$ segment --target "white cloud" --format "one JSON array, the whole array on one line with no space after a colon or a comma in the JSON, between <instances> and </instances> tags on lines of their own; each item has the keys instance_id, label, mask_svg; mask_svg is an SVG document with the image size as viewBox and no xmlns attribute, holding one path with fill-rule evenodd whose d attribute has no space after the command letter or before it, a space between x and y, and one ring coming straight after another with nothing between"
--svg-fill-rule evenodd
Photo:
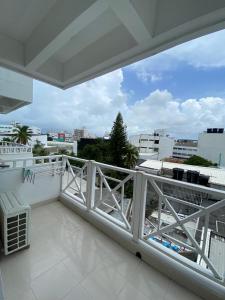
<instances>
[{"instance_id":1,"label":"white cloud","mask_svg":"<svg viewBox=\"0 0 225 300\"><path fill-rule=\"evenodd\" d=\"M214 97L209 97L198 99L189 99L183 100L174 98L172 94L166 90L162 91L156 90L143 100L137 102L131 107L127 118L130 131L134 132L137 131L150 131L156 128L166 128L171 133L177 136L181 136L183 135L187 137L196 136L200 132L204 130L208 127L223 127L225 123L225 99Z\"/></svg>"},{"instance_id":2,"label":"white cloud","mask_svg":"<svg viewBox=\"0 0 225 300\"><path fill-rule=\"evenodd\" d=\"M32 125L37 125L43 128L62 129L73 129L81 126L85 126L94 132L102 133L106 130L109 130L116 115L119 110L126 111L126 95L121 90L121 86L123 79L123 75L122 70L117 70L113 72L65 91L59 89L49 85L36 81L34 83L34 97L33 104L1 117L1 121L6 122L15 120Z\"/></svg>"},{"instance_id":3,"label":"white cloud","mask_svg":"<svg viewBox=\"0 0 225 300\"><path fill-rule=\"evenodd\" d=\"M216 68L225 67L225 47L222 46L225 45L225 29L196 39L186 43L180 45L146 59L129 66L127 68L134 71L136 73L138 78L145 82L149 81L154 82L154 78L162 79L168 71L172 71L178 67L182 62L195 68Z\"/></svg>"},{"instance_id":4,"label":"white cloud","mask_svg":"<svg viewBox=\"0 0 225 300\"><path fill-rule=\"evenodd\" d=\"M151 131L157 128L167 128L168 132L178 136L195 136L200 132L208 127L223 127L225 123L225 99L217 97L209 97L198 99L176 99L168 90L156 90L143 99L139 99L132 105L128 104L127 95L122 91L123 74L123 70L118 70L111 73L65 91L56 88L40 82L35 82L34 87L34 100L32 105L20 109L8 115L1 117L1 122L5 122L16 120L29 125L36 125L44 128L69 129L85 126L93 133L101 134L111 129L114 120L119 110L122 113L130 134L141 132Z\"/></svg>"}]
</instances>

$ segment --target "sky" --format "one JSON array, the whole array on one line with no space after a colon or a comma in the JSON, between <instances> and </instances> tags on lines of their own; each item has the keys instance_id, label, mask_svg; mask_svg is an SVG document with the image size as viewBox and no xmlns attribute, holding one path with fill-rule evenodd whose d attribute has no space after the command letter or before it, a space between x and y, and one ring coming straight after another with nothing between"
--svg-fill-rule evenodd
<instances>
[{"instance_id":1,"label":"sky","mask_svg":"<svg viewBox=\"0 0 225 300\"><path fill-rule=\"evenodd\" d=\"M33 83L33 103L16 111L0 117L0 123L7 123L14 120L31 126L38 126L45 130L71 130L85 126L90 132L100 136L110 131L118 111L122 113L129 135L140 133L151 133L154 129L165 128L171 136L182 138L196 138L201 131L211 127L225 127L225 31L220 31L215 33L199 38L175 47L151 57L112 72L64 91L52 86L36 80Z\"/></svg>"}]
</instances>

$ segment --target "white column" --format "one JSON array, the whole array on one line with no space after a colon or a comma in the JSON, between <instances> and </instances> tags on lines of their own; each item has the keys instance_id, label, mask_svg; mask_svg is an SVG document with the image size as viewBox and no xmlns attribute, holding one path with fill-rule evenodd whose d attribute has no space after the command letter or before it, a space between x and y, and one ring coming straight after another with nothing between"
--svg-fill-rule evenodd
<instances>
[{"instance_id":1,"label":"white column","mask_svg":"<svg viewBox=\"0 0 225 300\"><path fill-rule=\"evenodd\" d=\"M89 211L91 209L94 207L95 193L95 188L96 172L96 168L95 161L93 160L89 160L87 164L87 200L86 198L87 202L86 204Z\"/></svg>"},{"instance_id":2,"label":"white column","mask_svg":"<svg viewBox=\"0 0 225 300\"><path fill-rule=\"evenodd\" d=\"M132 226L133 238L136 242L137 241L142 238L144 225L144 221L146 204L147 181L145 177L143 172L139 171L138 170L134 177L134 186L133 201L133 205Z\"/></svg>"},{"instance_id":3,"label":"white column","mask_svg":"<svg viewBox=\"0 0 225 300\"><path fill-rule=\"evenodd\" d=\"M60 191L62 194L63 186L63 176L64 172L63 171L66 167L67 157L62 156L61 167L62 165L62 171L60 177Z\"/></svg>"}]
</instances>

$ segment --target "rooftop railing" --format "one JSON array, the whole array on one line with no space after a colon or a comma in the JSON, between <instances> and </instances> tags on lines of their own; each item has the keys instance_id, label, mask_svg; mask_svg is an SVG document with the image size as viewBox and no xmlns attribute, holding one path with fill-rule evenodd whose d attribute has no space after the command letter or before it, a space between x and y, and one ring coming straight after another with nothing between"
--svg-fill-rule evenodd
<instances>
[{"instance_id":1,"label":"rooftop railing","mask_svg":"<svg viewBox=\"0 0 225 300\"><path fill-rule=\"evenodd\" d=\"M12 142L7 142L1 141L0 144L0 154L10 154L27 153L32 153L32 147L30 146L20 144Z\"/></svg>"}]
</instances>

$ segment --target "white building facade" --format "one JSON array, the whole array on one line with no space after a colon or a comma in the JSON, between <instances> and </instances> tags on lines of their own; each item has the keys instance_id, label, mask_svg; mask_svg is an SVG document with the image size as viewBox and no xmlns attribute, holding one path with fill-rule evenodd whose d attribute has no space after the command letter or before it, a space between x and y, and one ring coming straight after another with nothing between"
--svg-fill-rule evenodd
<instances>
[{"instance_id":1,"label":"white building facade","mask_svg":"<svg viewBox=\"0 0 225 300\"><path fill-rule=\"evenodd\" d=\"M225 166L225 133L223 128L208 128L207 131L200 133L198 143L198 155L203 157L213 162L214 163L218 164L218 166Z\"/></svg>"},{"instance_id":2,"label":"white building facade","mask_svg":"<svg viewBox=\"0 0 225 300\"><path fill-rule=\"evenodd\" d=\"M183 140L177 140L173 148L173 156L174 158L187 159L194 155L197 155L198 151L198 141L196 140L187 140L181 139Z\"/></svg>"},{"instance_id":3,"label":"white building facade","mask_svg":"<svg viewBox=\"0 0 225 300\"><path fill-rule=\"evenodd\" d=\"M154 133L150 134L142 134L131 136L129 140L131 144L138 148L139 153L139 157L143 159L161 159L172 156L174 144L174 139L166 134L165 130L155 130Z\"/></svg>"}]
</instances>

